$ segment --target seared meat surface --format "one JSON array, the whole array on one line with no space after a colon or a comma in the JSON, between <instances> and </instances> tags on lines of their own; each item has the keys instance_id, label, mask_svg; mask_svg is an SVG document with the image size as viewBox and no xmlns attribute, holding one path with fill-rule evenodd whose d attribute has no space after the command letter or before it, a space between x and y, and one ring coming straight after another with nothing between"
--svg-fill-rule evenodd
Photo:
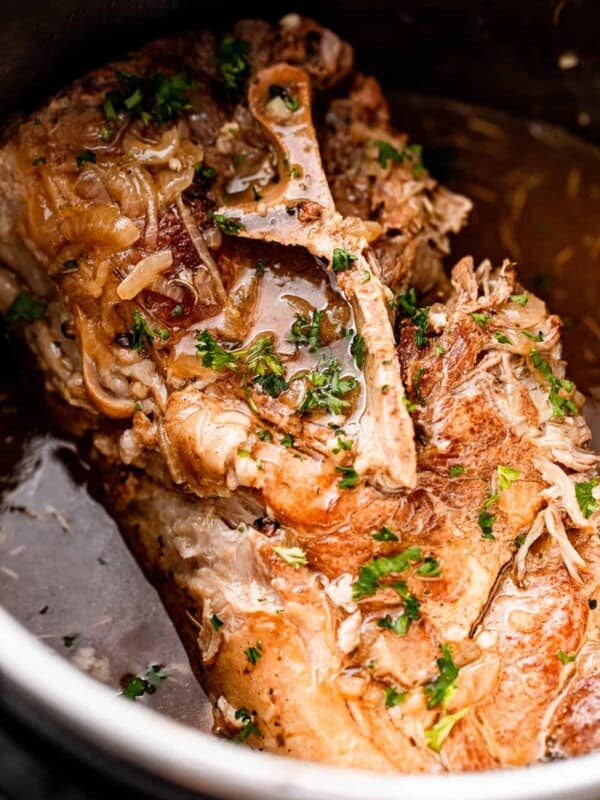
<instances>
[{"instance_id":1,"label":"seared meat surface","mask_svg":"<svg viewBox=\"0 0 600 800\"><path fill-rule=\"evenodd\" d=\"M107 499L139 561L159 589L214 706L216 731L269 750L331 763L383 770L452 771L525 764L595 748L599 718L600 671L595 609L599 578L597 457L588 450L589 431L580 413L583 399L566 376L560 349L560 321L517 282L514 264L458 262L449 283L440 268L450 234L463 225L470 203L435 183L422 165L420 148L390 126L388 107L375 80L355 73L351 47L313 22L290 14L277 26L241 21L230 37L191 34L150 45L127 60L89 74L10 134L0 154L0 255L8 268L0 274L0 298L8 324L20 326L46 374L47 387L68 404L71 427L92 432L98 468L106 474Z\"/></svg>"}]
</instances>

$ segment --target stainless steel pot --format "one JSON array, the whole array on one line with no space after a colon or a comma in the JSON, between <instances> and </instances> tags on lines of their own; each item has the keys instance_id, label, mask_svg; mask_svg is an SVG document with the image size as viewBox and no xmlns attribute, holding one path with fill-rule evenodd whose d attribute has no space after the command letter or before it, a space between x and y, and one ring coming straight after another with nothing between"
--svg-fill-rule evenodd
<instances>
[{"instance_id":1,"label":"stainless steel pot","mask_svg":"<svg viewBox=\"0 0 600 800\"><path fill-rule=\"evenodd\" d=\"M560 123L594 141L600 140L600 115L593 114L582 129L580 109L597 110L600 91L595 65L600 5L582 0L558 1L554 7L546 0L487 2L472 0L419 0L364 2L301 3L274 11L256 4L250 9L238 3L196 2L192 0L124 0L107 2L10 0L0 10L0 111L4 114L27 107L95 63L103 62L122 50L170 30L224 23L238 16L277 16L290 10L311 14L349 38L356 45L360 62L393 89L403 88L478 102ZM194 796L328 800L438 799L477 800L582 800L600 797L600 754L523 769L450 776L392 776L329 768L260 753L208 736L139 705L116 701L114 692L83 675L33 637L7 611L0 609L0 695L5 708L97 770L112 773L123 787L138 787L147 797L178 798ZM587 58L590 68L574 77L557 66L561 52L572 50Z\"/></svg>"}]
</instances>

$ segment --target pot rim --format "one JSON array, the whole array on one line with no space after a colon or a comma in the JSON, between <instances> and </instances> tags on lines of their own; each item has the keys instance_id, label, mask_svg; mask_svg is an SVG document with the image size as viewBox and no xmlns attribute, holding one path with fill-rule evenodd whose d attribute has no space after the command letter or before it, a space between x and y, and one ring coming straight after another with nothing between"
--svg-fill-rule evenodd
<instances>
[{"instance_id":1,"label":"pot rim","mask_svg":"<svg viewBox=\"0 0 600 800\"><path fill-rule=\"evenodd\" d=\"M442 797L464 800L551 800L568 797L572 800L597 797L600 790L600 753L531 767L463 774L423 775L383 775L346 768L330 767L251 750L192 729L139 704L123 702L107 687L80 672L30 633L5 610L0 607L0 676L4 685L2 691L12 688L24 695L36 708L85 742L127 764L184 789L208 793L217 798L244 797L253 800L272 798L279 800L398 800L438 800Z\"/></svg>"}]
</instances>

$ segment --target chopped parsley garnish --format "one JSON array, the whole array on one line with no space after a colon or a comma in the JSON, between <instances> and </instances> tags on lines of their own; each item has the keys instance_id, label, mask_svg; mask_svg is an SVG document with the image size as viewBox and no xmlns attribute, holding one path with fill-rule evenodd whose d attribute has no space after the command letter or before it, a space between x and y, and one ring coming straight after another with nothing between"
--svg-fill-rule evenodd
<instances>
[{"instance_id":1,"label":"chopped parsley garnish","mask_svg":"<svg viewBox=\"0 0 600 800\"><path fill-rule=\"evenodd\" d=\"M307 557L305 551L299 547L274 547L273 550L280 558L295 569L299 569L300 565L307 565L308 563Z\"/></svg>"},{"instance_id":2,"label":"chopped parsley garnish","mask_svg":"<svg viewBox=\"0 0 600 800\"><path fill-rule=\"evenodd\" d=\"M236 738L239 741L243 742L247 740L250 735L262 736L262 735L252 716L245 707L243 707L235 711L235 719L240 721L243 723L243 727Z\"/></svg>"},{"instance_id":3,"label":"chopped parsley garnish","mask_svg":"<svg viewBox=\"0 0 600 800\"><path fill-rule=\"evenodd\" d=\"M340 414L350 406L350 400L344 399L346 395L355 389L357 383L353 377L341 377L341 370L339 362L335 357L323 354L320 358L314 370L307 374L309 385L303 400L298 409L299 414L307 414L314 410L327 411L334 414Z\"/></svg>"},{"instance_id":4,"label":"chopped parsley garnish","mask_svg":"<svg viewBox=\"0 0 600 800\"><path fill-rule=\"evenodd\" d=\"M338 454L341 450L345 451L349 451L352 449L353 443L351 440L346 440L339 436L338 435L337 442L337 446L331 450L334 454Z\"/></svg>"},{"instance_id":5,"label":"chopped parsley garnish","mask_svg":"<svg viewBox=\"0 0 600 800\"><path fill-rule=\"evenodd\" d=\"M176 318L182 315L184 310L182 305L180 304L176 304L170 313L170 317L175 318Z\"/></svg>"},{"instance_id":6,"label":"chopped parsley garnish","mask_svg":"<svg viewBox=\"0 0 600 800\"><path fill-rule=\"evenodd\" d=\"M216 169L201 162L195 166L195 174L201 179L207 182L212 182L216 177L217 173Z\"/></svg>"},{"instance_id":7,"label":"chopped parsley garnish","mask_svg":"<svg viewBox=\"0 0 600 800\"><path fill-rule=\"evenodd\" d=\"M484 313L474 312L470 314L470 315L473 320L480 328L485 329L487 325L492 318Z\"/></svg>"},{"instance_id":8,"label":"chopped parsley garnish","mask_svg":"<svg viewBox=\"0 0 600 800\"><path fill-rule=\"evenodd\" d=\"M40 165L47 163L46 162L46 158L44 157L40 157L33 159L31 163L33 167Z\"/></svg>"},{"instance_id":9,"label":"chopped parsley garnish","mask_svg":"<svg viewBox=\"0 0 600 800\"><path fill-rule=\"evenodd\" d=\"M415 337L415 345L420 348L427 346L429 342L427 335L429 310L427 307L419 308L417 304L416 293L413 287L405 293L398 296L396 300L396 306L403 316L411 319L416 328Z\"/></svg>"},{"instance_id":10,"label":"chopped parsley garnish","mask_svg":"<svg viewBox=\"0 0 600 800\"><path fill-rule=\"evenodd\" d=\"M598 502L593 495L593 490L600 482L598 478L593 478L587 482L575 482L575 492L578 503L583 515L586 519L592 516L599 506Z\"/></svg>"},{"instance_id":11,"label":"chopped parsley garnish","mask_svg":"<svg viewBox=\"0 0 600 800\"><path fill-rule=\"evenodd\" d=\"M402 400L404 405L409 413L413 413L414 412L418 409L418 405L410 400L406 395L402 398Z\"/></svg>"},{"instance_id":12,"label":"chopped parsley garnish","mask_svg":"<svg viewBox=\"0 0 600 800\"><path fill-rule=\"evenodd\" d=\"M365 362L367 351L365 339L361 334L355 333L351 343L350 350L351 355L353 356L356 364L359 369L363 368Z\"/></svg>"},{"instance_id":13,"label":"chopped parsley garnish","mask_svg":"<svg viewBox=\"0 0 600 800\"><path fill-rule=\"evenodd\" d=\"M423 577L438 577L441 573L441 567L438 561L432 557L427 556L422 564L416 569L416 574Z\"/></svg>"},{"instance_id":14,"label":"chopped parsley garnish","mask_svg":"<svg viewBox=\"0 0 600 800\"><path fill-rule=\"evenodd\" d=\"M413 387L416 399L419 405L423 406L426 404L422 394L420 383L422 376L425 371L423 367L419 367L416 371L413 377Z\"/></svg>"},{"instance_id":15,"label":"chopped parsley garnish","mask_svg":"<svg viewBox=\"0 0 600 800\"><path fill-rule=\"evenodd\" d=\"M493 335L496 340L500 343L505 344L509 344L513 343L511 341L506 335L499 332L495 332Z\"/></svg>"},{"instance_id":16,"label":"chopped parsley garnish","mask_svg":"<svg viewBox=\"0 0 600 800\"><path fill-rule=\"evenodd\" d=\"M143 316L138 310L134 310L134 314L133 331L131 339L131 349L139 351L143 351L146 343L153 346L154 337L152 331Z\"/></svg>"},{"instance_id":17,"label":"chopped parsley garnish","mask_svg":"<svg viewBox=\"0 0 600 800\"><path fill-rule=\"evenodd\" d=\"M536 334L523 330L522 329L521 334L526 337L533 341L538 342L544 342L544 334L540 331Z\"/></svg>"},{"instance_id":18,"label":"chopped parsley garnish","mask_svg":"<svg viewBox=\"0 0 600 800\"><path fill-rule=\"evenodd\" d=\"M137 675L129 675L125 677L122 683L122 695L133 700L145 694L154 694L167 677L163 670L163 665L152 665L147 669L145 677Z\"/></svg>"},{"instance_id":19,"label":"chopped parsley garnish","mask_svg":"<svg viewBox=\"0 0 600 800\"><path fill-rule=\"evenodd\" d=\"M422 559L422 552L420 547L412 546L397 555L388 557L376 557L362 566L359 571L358 579L353 585L353 600L359 600L372 595L382 586L381 579L388 575L405 571L410 565Z\"/></svg>"},{"instance_id":20,"label":"chopped parsley garnish","mask_svg":"<svg viewBox=\"0 0 600 800\"><path fill-rule=\"evenodd\" d=\"M62 269L63 273L74 271L78 269L78 262L74 259L66 259L62 265Z\"/></svg>"},{"instance_id":21,"label":"chopped parsley garnish","mask_svg":"<svg viewBox=\"0 0 600 800\"><path fill-rule=\"evenodd\" d=\"M5 314L5 321L8 327L20 322L31 322L39 320L44 316L47 306L46 302L39 301L24 292L20 292L17 296Z\"/></svg>"},{"instance_id":22,"label":"chopped parsley garnish","mask_svg":"<svg viewBox=\"0 0 600 800\"><path fill-rule=\"evenodd\" d=\"M398 536L386 526L382 526L377 532L372 534L372 538L377 541L399 541Z\"/></svg>"},{"instance_id":23,"label":"chopped parsley garnish","mask_svg":"<svg viewBox=\"0 0 600 800\"><path fill-rule=\"evenodd\" d=\"M393 145L383 140L379 140L375 142L378 148L377 161L382 168L386 169L390 161L397 164L409 161L413 163L413 177L417 177L423 172L424 168L421 161L422 146L417 144L409 145L398 151Z\"/></svg>"},{"instance_id":24,"label":"chopped parsley garnish","mask_svg":"<svg viewBox=\"0 0 600 800\"><path fill-rule=\"evenodd\" d=\"M530 354L534 365L546 379L550 383L549 401L552 407L552 415L556 417L563 417L567 415L577 415L579 410L574 402L570 399L560 394L561 391L571 394L574 388L572 381L559 378L555 376L548 362L539 355L538 351L532 350Z\"/></svg>"},{"instance_id":25,"label":"chopped parsley garnish","mask_svg":"<svg viewBox=\"0 0 600 800\"><path fill-rule=\"evenodd\" d=\"M451 465L448 470L448 474L449 478L453 478L462 475L465 471L465 467L461 465Z\"/></svg>"},{"instance_id":26,"label":"chopped parsley garnish","mask_svg":"<svg viewBox=\"0 0 600 800\"><path fill-rule=\"evenodd\" d=\"M396 301L396 305L399 311L401 311L403 316L411 318L415 315L418 309L416 293L414 288L411 288L404 293L397 296Z\"/></svg>"},{"instance_id":27,"label":"chopped parsley garnish","mask_svg":"<svg viewBox=\"0 0 600 800\"><path fill-rule=\"evenodd\" d=\"M513 302L518 303L522 308L526 305L528 301L528 296L525 292L521 294L511 294L510 299Z\"/></svg>"},{"instance_id":28,"label":"chopped parsley garnish","mask_svg":"<svg viewBox=\"0 0 600 800\"><path fill-rule=\"evenodd\" d=\"M250 646L244 650L244 652L250 664L255 665L262 656L263 646L261 640L258 640L255 646Z\"/></svg>"},{"instance_id":29,"label":"chopped parsley garnish","mask_svg":"<svg viewBox=\"0 0 600 800\"><path fill-rule=\"evenodd\" d=\"M493 526L496 520L496 515L493 515L488 512L488 508L498 500L498 495L493 495L487 498L478 517L478 523L482 533L482 538L493 540L496 538L493 533Z\"/></svg>"},{"instance_id":30,"label":"chopped parsley garnish","mask_svg":"<svg viewBox=\"0 0 600 800\"><path fill-rule=\"evenodd\" d=\"M333 252L332 265L332 270L335 272L342 272L352 268L353 262L357 261L357 256L352 254L341 248L335 248Z\"/></svg>"},{"instance_id":31,"label":"chopped parsley garnish","mask_svg":"<svg viewBox=\"0 0 600 800\"><path fill-rule=\"evenodd\" d=\"M448 644L441 645L442 654L436 661L439 673L437 677L425 687L424 693L427 698L427 708L431 709L439 705L446 706L456 689L456 679L459 673L459 669L453 661L451 650Z\"/></svg>"},{"instance_id":32,"label":"chopped parsley garnish","mask_svg":"<svg viewBox=\"0 0 600 800\"><path fill-rule=\"evenodd\" d=\"M515 539L515 545L517 549L521 548L525 542L526 538L526 534L519 534Z\"/></svg>"},{"instance_id":33,"label":"chopped parsley garnish","mask_svg":"<svg viewBox=\"0 0 600 800\"><path fill-rule=\"evenodd\" d=\"M86 148L83 152L76 156L76 160L77 168L81 169L85 163L96 163L96 154Z\"/></svg>"},{"instance_id":34,"label":"chopped parsley garnish","mask_svg":"<svg viewBox=\"0 0 600 800\"><path fill-rule=\"evenodd\" d=\"M403 702L407 696L407 692L398 691L395 687L386 687L384 691L385 705L386 708L391 708Z\"/></svg>"},{"instance_id":35,"label":"chopped parsley garnish","mask_svg":"<svg viewBox=\"0 0 600 800\"><path fill-rule=\"evenodd\" d=\"M498 465L497 469L498 479L498 483L500 490L506 490L510 488L512 484L520 478L521 474L519 470L503 465Z\"/></svg>"},{"instance_id":36,"label":"chopped parsley garnish","mask_svg":"<svg viewBox=\"0 0 600 800\"><path fill-rule=\"evenodd\" d=\"M576 658L576 654L566 654L561 648L557 654L560 661L563 665L574 662Z\"/></svg>"},{"instance_id":37,"label":"chopped parsley garnish","mask_svg":"<svg viewBox=\"0 0 600 800\"><path fill-rule=\"evenodd\" d=\"M79 634L69 634L71 635L66 635L62 637L63 643L66 648L70 649L74 645L75 641L79 638Z\"/></svg>"},{"instance_id":38,"label":"chopped parsley garnish","mask_svg":"<svg viewBox=\"0 0 600 800\"><path fill-rule=\"evenodd\" d=\"M405 611L394 620L387 614L377 622L377 627L390 630L399 635L404 635L408 632L411 622L420 619L420 606L416 597L409 592L404 581L393 583L393 587L399 593L403 600L405 605Z\"/></svg>"},{"instance_id":39,"label":"chopped parsley garnish","mask_svg":"<svg viewBox=\"0 0 600 800\"><path fill-rule=\"evenodd\" d=\"M294 112L298 110L300 106L299 98L295 95L290 94L287 88L278 84L272 84L269 88L269 95L270 99L279 98L282 100L285 106L289 111Z\"/></svg>"},{"instance_id":40,"label":"chopped parsley garnish","mask_svg":"<svg viewBox=\"0 0 600 800\"><path fill-rule=\"evenodd\" d=\"M261 275L265 273L266 265L263 259L259 259L255 266L255 270L258 275Z\"/></svg>"},{"instance_id":41,"label":"chopped parsley garnish","mask_svg":"<svg viewBox=\"0 0 600 800\"><path fill-rule=\"evenodd\" d=\"M281 440L282 447L283 446L287 448L288 447L293 447L295 442L295 440L294 436L290 433L285 433Z\"/></svg>"},{"instance_id":42,"label":"chopped parsley garnish","mask_svg":"<svg viewBox=\"0 0 600 800\"><path fill-rule=\"evenodd\" d=\"M228 235L237 235L244 227L240 221L228 217L223 214L213 213L212 218L219 230Z\"/></svg>"},{"instance_id":43,"label":"chopped parsley garnish","mask_svg":"<svg viewBox=\"0 0 600 800\"><path fill-rule=\"evenodd\" d=\"M218 617L216 613L213 613L210 622L215 631L218 631L224 624L222 620Z\"/></svg>"},{"instance_id":44,"label":"chopped parsley garnish","mask_svg":"<svg viewBox=\"0 0 600 800\"><path fill-rule=\"evenodd\" d=\"M308 346L310 352L315 352L321 345L321 328L323 312L321 311L313 310L310 319L298 313L296 314L294 322L291 327L291 331L289 341L299 347L303 347Z\"/></svg>"},{"instance_id":45,"label":"chopped parsley garnish","mask_svg":"<svg viewBox=\"0 0 600 800\"><path fill-rule=\"evenodd\" d=\"M273 397L277 396L288 388L288 384L285 380L285 367L280 358L273 350L273 338L269 335L259 337L247 348L229 351L222 347L207 329L197 333L198 344L196 346L197 355L201 357L203 366L219 371L226 368L243 376L244 382L249 378L266 393Z\"/></svg>"},{"instance_id":46,"label":"chopped parsley garnish","mask_svg":"<svg viewBox=\"0 0 600 800\"><path fill-rule=\"evenodd\" d=\"M224 84L232 94L239 95L243 91L249 71L248 55L250 48L250 42L226 35L221 42L217 50L217 65Z\"/></svg>"},{"instance_id":47,"label":"chopped parsley garnish","mask_svg":"<svg viewBox=\"0 0 600 800\"><path fill-rule=\"evenodd\" d=\"M468 707L450 715L443 715L431 729L425 731L425 739L427 744L434 752L439 753L441 750L445 741L456 723L469 711Z\"/></svg>"},{"instance_id":48,"label":"chopped parsley garnish","mask_svg":"<svg viewBox=\"0 0 600 800\"><path fill-rule=\"evenodd\" d=\"M105 94L103 105L104 116L109 121L117 120L121 113L139 116L146 126L153 120L159 125L182 116L190 107L186 97L186 92L191 86L184 72L170 76L161 72L147 73L141 76L118 71L117 76L121 83L121 90L112 90Z\"/></svg>"},{"instance_id":49,"label":"chopped parsley garnish","mask_svg":"<svg viewBox=\"0 0 600 800\"><path fill-rule=\"evenodd\" d=\"M260 441L267 441L269 442L272 441L272 435L270 431L266 429L263 429L258 431L257 435Z\"/></svg>"},{"instance_id":50,"label":"chopped parsley garnish","mask_svg":"<svg viewBox=\"0 0 600 800\"><path fill-rule=\"evenodd\" d=\"M338 487L342 489L349 489L354 488L358 485L359 477L356 471L352 467L337 466L334 468L344 476L337 483Z\"/></svg>"}]
</instances>

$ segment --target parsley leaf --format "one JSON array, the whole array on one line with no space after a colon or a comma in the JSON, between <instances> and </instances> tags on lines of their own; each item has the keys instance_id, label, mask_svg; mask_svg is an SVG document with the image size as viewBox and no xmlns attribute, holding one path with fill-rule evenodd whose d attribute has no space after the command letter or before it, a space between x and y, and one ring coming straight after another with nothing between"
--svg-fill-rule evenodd
<instances>
[{"instance_id":1,"label":"parsley leaf","mask_svg":"<svg viewBox=\"0 0 600 800\"><path fill-rule=\"evenodd\" d=\"M213 213L212 218L219 230L228 235L237 235L244 227L240 221L228 217L223 214Z\"/></svg>"},{"instance_id":2,"label":"parsley leaf","mask_svg":"<svg viewBox=\"0 0 600 800\"><path fill-rule=\"evenodd\" d=\"M239 95L243 91L249 72L248 56L250 49L250 42L226 35L221 42L217 51L217 65L224 84L232 94Z\"/></svg>"},{"instance_id":3,"label":"parsley leaf","mask_svg":"<svg viewBox=\"0 0 600 800\"><path fill-rule=\"evenodd\" d=\"M287 448L288 447L293 447L295 442L295 440L294 436L290 433L285 433L281 440L282 447L283 446Z\"/></svg>"},{"instance_id":4,"label":"parsley leaf","mask_svg":"<svg viewBox=\"0 0 600 800\"><path fill-rule=\"evenodd\" d=\"M133 700L145 694L154 694L161 684L166 680L167 676L163 671L163 665L150 665L147 670L145 677L129 674L123 679L122 686L122 695Z\"/></svg>"},{"instance_id":5,"label":"parsley leaf","mask_svg":"<svg viewBox=\"0 0 600 800\"><path fill-rule=\"evenodd\" d=\"M250 646L244 650L244 654L245 654L250 664L256 665L258 661L262 656L263 646L261 640L258 640L255 646Z\"/></svg>"},{"instance_id":6,"label":"parsley leaf","mask_svg":"<svg viewBox=\"0 0 600 800\"><path fill-rule=\"evenodd\" d=\"M405 293L398 296L396 300L396 305L402 316L411 319L416 328L415 337L415 343L417 347L421 348L429 345L429 339L427 336L429 310L427 307L419 308L417 305L416 293L413 287Z\"/></svg>"},{"instance_id":7,"label":"parsley leaf","mask_svg":"<svg viewBox=\"0 0 600 800\"><path fill-rule=\"evenodd\" d=\"M399 541L398 536L385 526L382 526L377 532L372 534L372 538L377 541Z\"/></svg>"},{"instance_id":8,"label":"parsley leaf","mask_svg":"<svg viewBox=\"0 0 600 800\"><path fill-rule=\"evenodd\" d=\"M308 563L307 557L305 551L299 547L290 547L288 548L279 546L281 547L274 547L273 550L278 556L295 569L299 569L300 565L307 565Z\"/></svg>"},{"instance_id":9,"label":"parsley leaf","mask_svg":"<svg viewBox=\"0 0 600 800\"><path fill-rule=\"evenodd\" d=\"M216 613L213 613L210 622L215 631L218 631L224 624L222 620L218 617Z\"/></svg>"},{"instance_id":10,"label":"parsley leaf","mask_svg":"<svg viewBox=\"0 0 600 800\"><path fill-rule=\"evenodd\" d=\"M422 146L417 144L408 145L399 151L389 142L383 140L379 140L373 143L378 147L377 161L382 168L386 169L390 161L394 163L398 164L408 161L413 163L413 177L417 177L423 172L424 168L421 160Z\"/></svg>"},{"instance_id":11,"label":"parsley leaf","mask_svg":"<svg viewBox=\"0 0 600 800\"><path fill-rule=\"evenodd\" d=\"M117 120L120 114L138 115L146 126L154 119L159 125L182 116L190 107L186 97L186 92L191 86L184 72L170 76L162 72L148 73L140 75L118 71L117 75L121 85L121 89L108 91L104 96L103 109L105 118L109 121Z\"/></svg>"},{"instance_id":12,"label":"parsley leaf","mask_svg":"<svg viewBox=\"0 0 600 800\"><path fill-rule=\"evenodd\" d=\"M321 328L323 312L321 311L313 310L310 319L298 313L295 316L295 320L291 327L291 332L288 341L299 347L309 346L309 352L315 352L321 345Z\"/></svg>"},{"instance_id":13,"label":"parsley leaf","mask_svg":"<svg viewBox=\"0 0 600 800\"><path fill-rule=\"evenodd\" d=\"M244 706L235 711L235 719L241 721L244 725L240 732L236 738L239 741L243 742L247 740L250 735L262 736L261 732L254 721L252 716Z\"/></svg>"},{"instance_id":14,"label":"parsley leaf","mask_svg":"<svg viewBox=\"0 0 600 800\"><path fill-rule=\"evenodd\" d=\"M505 490L509 489L513 482L517 481L522 476L519 470L507 466L497 465L498 482L500 490Z\"/></svg>"},{"instance_id":15,"label":"parsley leaf","mask_svg":"<svg viewBox=\"0 0 600 800\"><path fill-rule=\"evenodd\" d=\"M360 333L356 333L353 338L351 343L350 350L351 355L354 357L356 365L359 369L363 368L365 362L367 351L365 339Z\"/></svg>"},{"instance_id":16,"label":"parsley leaf","mask_svg":"<svg viewBox=\"0 0 600 800\"><path fill-rule=\"evenodd\" d=\"M394 687L386 687L384 691L385 705L386 708L391 708L403 702L407 696L407 692L403 692L399 691Z\"/></svg>"},{"instance_id":17,"label":"parsley leaf","mask_svg":"<svg viewBox=\"0 0 600 800\"><path fill-rule=\"evenodd\" d=\"M441 648L442 654L436 661L439 673L437 677L425 687L424 693L427 698L427 708L431 709L439 705L446 706L456 689L455 681L459 673L459 669L453 661L451 650L448 644L443 644Z\"/></svg>"},{"instance_id":18,"label":"parsley leaf","mask_svg":"<svg viewBox=\"0 0 600 800\"><path fill-rule=\"evenodd\" d=\"M511 294L510 299L513 302L518 303L522 308L526 305L528 301L528 296L525 292L521 294Z\"/></svg>"},{"instance_id":19,"label":"parsley leaf","mask_svg":"<svg viewBox=\"0 0 600 800\"><path fill-rule=\"evenodd\" d=\"M528 331L522 330L521 334L526 337L533 341L538 342L543 342L544 338L543 333L539 330L537 334L532 333Z\"/></svg>"},{"instance_id":20,"label":"parsley leaf","mask_svg":"<svg viewBox=\"0 0 600 800\"><path fill-rule=\"evenodd\" d=\"M567 415L577 415L579 410L575 403L569 398L564 396L561 392L572 393L574 387L572 382L565 379L561 379L555 376L547 360L543 359L534 348L530 354L534 365L546 379L550 385L550 390L548 398L553 410L552 415L556 417L563 417Z\"/></svg>"},{"instance_id":21,"label":"parsley leaf","mask_svg":"<svg viewBox=\"0 0 600 800\"><path fill-rule=\"evenodd\" d=\"M92 151L86 149L80 154L76 156L77 169L81 169L86 162L92 163L96 163L96 154Z\"/></svg>"},{"instance_id":22,"label":"parsley leaf","mask_svg":"<svg viewBox=\"0 0 600 800\"><path fill-rule=\"evenodd\" d=\"M598 502L594 497L592 491L600 482L598 478L593 478L588 482L575 482L575 492L578 503L583 515L586 519L592 516L593 514L599 506Z\"/></svg>"},{"instance_id":23,"label":"parsley leaf","mask_svg":"<svg viewBox=\"0 0 600 800\"><path fill-rule=\"evenodd\" d=\"M79 634L69 634L71 635L66 635L62 637L63 643L66 648L70 649L74 645L75 641L79 638Z\"/></svg>"},{"instance_id":24,"label":"parsley leaf","mask_svg":"<svg viewBox=\"0 0 600 800\"><path fill-rule=\"evenodd\" d=\"M357 261L357 256L352 254L341 248L335 248L333 252L332 265L332 270L337 273L351 269L353 262Z\"/></svg>"},{"instance_id":25,"label":"parsley leaf","mask_svg":"<svg viewBox=\"0 0 600 800\"><path fill-rule=\"evenodd\" d=\"M356 471L352 467L337 466L334 468L344 476L339 480L337 484L339 488L346 489L354 488L358 485L359 477Z\"/></svg>"},{"instance_id":26,"label":"parsley leaf","mask_svg":"<svg viewBox=\"0 0 600 800\"><path fill-rule=\"evenodd\" d=\"M231 351L225 350L207 329L197 333L197 340L196 349L197 355L201 357L203 366L209 368L219 371L226 367L231 370L237 372L240 368L240 360L235 351Z\"/></svg>"},{"instance_id":27,"label":"parsley leaf","mask_svg":"<svg viewBox=\"0 0 600 800\"><path fill-rule=\"evenodd\" d=\"M484 503L484 507L479 514L478 519L478 523L482 533L482 538L495 540L495 536L493 533L493 526L496 520L496 515L490 514L487 509L487 505Z\"/></svg>"},{"instance_id":28,"label":"parsley leaf","mask_svg":"<svg viewBox=\"0 0 600 800\"><path fill-rule=\"evenodd\" d=\"M139 351L143 351L146 343L153 346L154 336L146 321L140 312L136 309L134 312L133 331L131 341L131 349Z\"/></svg>"},{"instance_id":29,"label":"parsley leaf","mask_svg":"<svg viewBox=\"0 0 600 800\"><path fill-rule=\"evenodd\" d=\"M473 320L480 328L485 329L487 325L492 318L492 317L483 313L474 312L470 314L470 315Z\"/></svg>"},{"instance_id":30,"label":"parsley leaf","mask_svg":"<svg viewBox=\"0 0 600 800\"><path fill-rule=\"evenodd\" d=\"M493 335L496 340L500 343L505 344L509 344L513 343L511 341L506 335L499 332L495 332Z\"/></svg>"},{"instance_id":31,"label":"parsley leaf","mask_svg":"<svg viewBox=\"0 0 600 800\"><path fill-rule=\"evenodd\" d=\"M424 558L424 563L419 566L416 571L416 574L423 577L438 577L441 573L441 567L438 561L432 557L428 556Z\"/></svg>"},{"instance_id":32,"label":"parsley leaf","mask_svg":"<svg viewBox=\"0 0 600 800\"><path fill-rule=\"evenodd\" d=\"M453 478L462 475L465 471L465 467L461 465L451 465L448 470L448 474L449 478Z\"/></svg>"},{"instance_id":33,"label":"parsley leaf","mask_svg":"<svg viewBox=\"0 0 600 800\"><path fill-rule=\"evenodd\" d=\"M557 654L560 661L563 665L574 662L576 658L576 654L566 654L561 648Z\"/></svg>"},{"instance_id":34,"label":"parsley leaf","mask_svg":"<svg viewBox=\"0 0 600 800\"><path fill-rule=\"evenodd\" d=\"M355 389L357 383L353 377L341 377L341 369L338 360L332 356L322 355L314 370L308 374L309 386L302 402L298 408L298 413L306 414L316 409L336 414L340 414L350 406L350 400L344 399L346 395Z\"/></svg>"},{"instance_id":35,"label":"parsley leaf","mask_svg":"<svg viewBox=\"0 0 600 800\"><path fill-rule=\"evenodd\" d=\"M261 441L265 441L269 442L272 441L272 434L269 430L265 429L257 431L257 436Z\"/></svg>"},{"instance_id":36,"label":"parsley leaf","mask_svg":"<svg viewBox=\"0 0 600 800\"><path fill-rule=\"evenodd\" d=\"M389 557L377 557L360 567L358 579L353 585L353 600L359 600L372 595L382 586L381 578L391 574L403 572L412 564L422 559L422 549L416 546L412 546L397 555Z\"/></svg>"},{"instance_id":37,"label":"parsley leaf","mask_svg":"<svg viewBox=\"0 0 600 800\"><path fill-rule=\"evenodd\" d=\"M425 739L428 746L436 753L440 752L446 739L449 735L454 725L469 711L468 707L450 715L443 715L432 728L425 731Z\"/></svg>"},{"instance_id":38,"label":"parsley leaf","mask_svg":"<svg viewBox=\"0 0 600 800\"><path fill-rule=\"evenodd\" d=\"M39 301L24 292L20 292L12 303L5 315L5 321L8 327L20 322L31 322L39 320L44 316L47 306L46 302Z\"/></svg>"},{"instance_id":39,"label":"parsley leaf","mask_svg":"<svg viewBox=\"0 0 600 800\"><path fill-rule=\"evenodd\" d=\"M298 110L300 106L299 98L295 95L290 94L290 93L286 87L278 84L272 84L269 88L269 98L271 99L279 97L283 102L285 106L289 111L294 112Z\"/></svg>"}]
</instances>

